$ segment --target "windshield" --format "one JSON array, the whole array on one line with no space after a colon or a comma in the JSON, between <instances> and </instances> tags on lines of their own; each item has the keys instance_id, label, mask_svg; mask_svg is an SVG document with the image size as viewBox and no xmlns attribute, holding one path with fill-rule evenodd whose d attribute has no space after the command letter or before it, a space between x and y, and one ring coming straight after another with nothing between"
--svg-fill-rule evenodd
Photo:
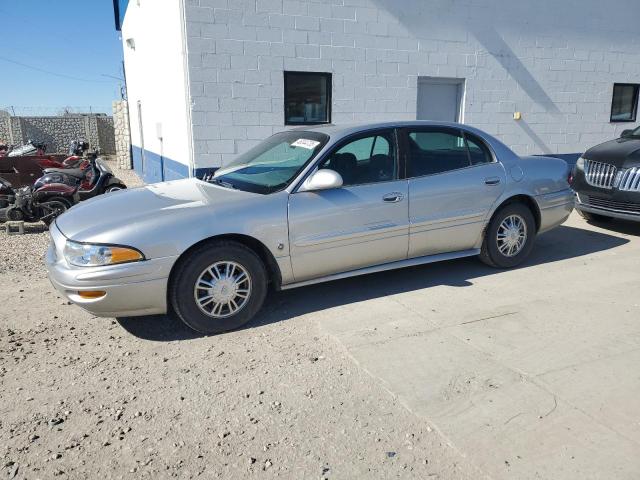
<instances>
[{"instance_id":1,"label":"windshield","mask_svg":"<svg viewBox=\"0 0 640 480\"><path fill-rule=\"evenodd\" d=\"M266 194L280 191L288 186L309 161L313 159L326 143L330 137L322 133L301 131L288 131L276 134L260 143L252 149L238 157L228 165L218 170L210 181L221 186L238 189L255 193Z\"/></svg>"}]
</instances>

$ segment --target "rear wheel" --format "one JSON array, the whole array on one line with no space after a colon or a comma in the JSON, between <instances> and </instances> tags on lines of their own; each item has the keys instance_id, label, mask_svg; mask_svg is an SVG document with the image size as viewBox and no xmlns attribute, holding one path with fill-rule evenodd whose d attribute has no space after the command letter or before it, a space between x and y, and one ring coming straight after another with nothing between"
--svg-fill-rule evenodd
<instances>
[{"instance_id":1,"label":"rear wheel","mask_svg":"<svg viewBox=\"0 0 640 480\"><path fill-rule=\"evenodd\" d=\"M235 329L250 321L260 309L266 296L267 288L267 273L261 259L249 248L239 243L227 241L217 241L205 244L192 252L177 266L169 286L169 300L175 314L190 328L204 334L215 334Z\"/></svg>"},{"instance_id":2,"label":"rear wheel","mask_svg":"<svg viewBox=\"0 0 640 480\"><path fill-rule=\"evenodd\" d=\"M40 218L43 223L48 226L59 216L67 211L72 205L66 199L55 197L53 197L48 200L39 204L40 212Z\"/></svg>"},{"instance_id":3,"label":"rear wheel","mask_svg":"<svg viewBox=\"0 0 640 480\"><path fill-rule=\"evenodd\" d=\"M114 185L110 185L105 189L105 193L109 193L121 190L126 189L126 186L122 184L112 184Z\"/></svg>"},{"instance_id":4,"label":"rear wheel","mask_svg":"<svg viewBox=\"0 0 640 480\"><path fill-rule=\"evenodd\" d=\"M586 220L590 222L607 222L612 220L612 217L604 216L606 215L595 214L590 212L586 212L578 209L578 213Z\"/></svg>"},{"instance_id":5,"label":"rear wheel","mask_svg":"<svg viewBox=\"0 0 640 480\"><path fill-rule=\"evenodd\" d=\"M518 265L526 259L532 250L536 234L536 224L532 213L528 207L520 203L512 203L501 208L495 213L486 230L480 255L480 259L486 264L496 268L510 268Z\"/></svg>"}]
</instances>

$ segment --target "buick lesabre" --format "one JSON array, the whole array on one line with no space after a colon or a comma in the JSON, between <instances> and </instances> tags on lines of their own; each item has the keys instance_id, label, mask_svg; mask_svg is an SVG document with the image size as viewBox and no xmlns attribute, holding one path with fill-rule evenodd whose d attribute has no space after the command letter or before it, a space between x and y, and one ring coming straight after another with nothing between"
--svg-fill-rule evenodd
<instances>
[{"instance_id":1,"label":"buick lesabre","mask_svg":"<svg viewBox=\"0 0 640 480\"><path fill-rule=\"evenodd\" d=\"M216 172L208 182L194 178L150 185L82 203L57 219L51 227L51 242L46 261L51 283L71 301L97 316L120 317L172 312L194 330L208 334L235 329L249 321L260 310L269 289L287 289L357 275L475 255L492 267L507 268L521 264L532 250L536 235L563 223L573 209L574 199L568 184L568 168L562 160L543 157L520 157L497 139L469 125L424 122L397 122L352 126L320 126L277 133Z\"/></svg>"}]
</instances>

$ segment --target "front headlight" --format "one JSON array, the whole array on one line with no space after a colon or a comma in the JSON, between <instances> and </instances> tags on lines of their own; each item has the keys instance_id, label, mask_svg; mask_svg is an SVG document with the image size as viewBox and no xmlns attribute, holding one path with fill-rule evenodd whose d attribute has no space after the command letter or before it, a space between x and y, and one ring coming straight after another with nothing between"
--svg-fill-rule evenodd
<instances>
[{"instance_id":1,"label":"front headlight","mask_svg":"<svg viewBox=\"0 0 640 480\"><path fill-rule=\"evenodd\" d=\"M581 169L579 170L584 170L585 160L583 157L579 157L576 163L576 168Z\"/></svg>"},{"instance_id":2,"label":"front headlight","mask_svg":"<svg viewBox=\"0 0 640 480\"><path fill-rule=\"evenodd\" d=\"M143 254L137 250L133 248L117 246L92 244L83 244L67 240L64 249L64 257L69 264L77 266L103 266L144 260Z\"/></svg>"}]
</instances>

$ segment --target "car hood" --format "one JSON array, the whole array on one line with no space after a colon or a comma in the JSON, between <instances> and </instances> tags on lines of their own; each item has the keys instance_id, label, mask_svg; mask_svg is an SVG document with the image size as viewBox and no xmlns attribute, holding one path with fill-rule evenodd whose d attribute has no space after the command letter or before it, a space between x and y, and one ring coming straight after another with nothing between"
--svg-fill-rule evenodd
<instances>
[{"instance_id":1,"label":"car hood","mask_svg":"<svg viewBox=\"0 0 640 480\"><path fill-rule=\"evenodd\" d=\"M595 161L612 164L619 168L625 168L640 165L640 139L634 138L618 138L593 147L583 154L584 158Z\"/></svg>"},{"instance_id":2,"label":"car hood","mask_svg":"<svg viewBox=\"0 0 640 480\"><path fill-rule=\"evenodd\" d=\"M234 210L234 207L259 200L260 195L221 187L195 179L187 179L149 185L144 187L109 193L78 204L56 219L57 228L68 238L79 242L118 243L127 238L136 238L143 232L157 230L159 226L170 224L176 227L194 217L199 221L209 222L224 209Z\"/></svg>"}]
</instances>

